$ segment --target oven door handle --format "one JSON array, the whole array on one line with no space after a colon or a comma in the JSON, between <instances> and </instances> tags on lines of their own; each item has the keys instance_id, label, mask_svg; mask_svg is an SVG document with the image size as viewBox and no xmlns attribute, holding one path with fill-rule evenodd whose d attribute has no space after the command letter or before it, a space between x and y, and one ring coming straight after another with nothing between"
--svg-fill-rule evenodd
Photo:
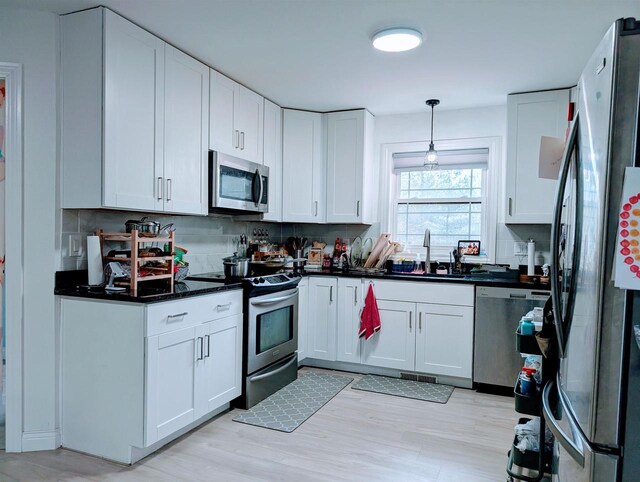
<instances>
[{"instance_id":1,"label":"oven door handle","mask_svg":"<svg viewBox=\"0 0 640 482\"><path fill-rule=\"evenodd\" d=\"M262 306L275 304L292 298L297 296L298 295L298 291L296 289L296 292L292 294L286 296L271 298L266 300L256 301L250 301L251 305L258 306Z\"/></svg>"},{"instance_id":2,"label":"oven door handle","mask_svg":"<svg viewBox=\"0 0 640 482\"><path fill-rule=\"evenodd\" d=\"M285 370L294 363L297 363L297 355L298 354L294 353L289 361L280 367L272 371L262 374L251 377L247 380L250 382L255 382L265 378L267 378Z\"/></svg>"}]
</instances>

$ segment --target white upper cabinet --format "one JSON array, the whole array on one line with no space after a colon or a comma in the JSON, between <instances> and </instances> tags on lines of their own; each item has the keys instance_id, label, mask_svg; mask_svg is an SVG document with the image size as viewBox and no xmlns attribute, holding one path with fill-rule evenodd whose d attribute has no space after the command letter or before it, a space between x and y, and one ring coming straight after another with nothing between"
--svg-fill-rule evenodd
<instances>
[{"instance_id":1,"label":"white upper cabinet","mask_svg":"<svg viewBox=\"0 0 640 482\"><path fill-rule=\"evenodd\" d=\"M323 118L322 114L297 110L283 109L283 152L282 217L284 222L298 222L321 223L325 222L326 186L326 159L324 155L324 137Z\"/></svg>"},{"instance_id":2,"label":"white upper cabinet","mask_svg":"<svg viewBox=\"0 0 640 482\"><path fill-rule=\"evenodd\" d=\"M208 197L207 169L208 155L209 76L208 67L169 45L165 46L165 54L164 167L165 186L164 193L165 210L173 212L207 214L206 204Z\"/></svg>"},{"instance_id":3,"label":"white upper cabinet","mask_svg":"<svg viewBox=\"0 0 640 482\"><path fill-rule=\"evenodd\" d=\"M264 104L264 141L263 164L269 168L268 213L264 214L263 220L266 221L282 222L282 109L275 104L265 99Z\"/></svg>"},{"instance_id":4,"label":"white upper cabinet","mask_svg":"<svg viewBox=\"0 0 640 482\"><path fill-rule=\"evenodd\" d=\"M206 214L206 165L208 121L208 100L207 96L208 70L204 65L171 47L158 38L107 9L99 7L61 17L62 159L62 208L107 208L199 214Z\"/></svg>"},{"instance_id":5,"label":"white upper cabinet","mask_svg":"<svg viewBox=\"0 0 640 482\"><path fill-rule=\"evenodd\" d=\"M210 104L209 143L210 149L218 151L257 163L263 163L263 117L264 101L263 97L228 78L218 72L211 70L210 79Z\"/></svg>"},{"instance_id":6,"label":"white upper cabinet","mask_svg":"<svg viewBox=\"0 0 640 482\"><path fill-rule=\"evenodd\" d=\"M538 170L541 136L559 137L564 139L568 125L567 115L570 96L570 89L509 95L507 107L507 141L505 223L551 224L552 220L552 212L557 180L540 178Z\"/></svg>"},{"instance_id":7,"label":"white upper cabinet","mask_svg":"<svg viewBox=\"0 0 640 482\"><path fill-rule=\"evenodd\" d=\"M374 118L367 110L357 110L327 114L327 205L326 222L331 223L371 223L376 205L377 182L375 160L373 154L373 140Z\"/></svg>"}]
</instances>

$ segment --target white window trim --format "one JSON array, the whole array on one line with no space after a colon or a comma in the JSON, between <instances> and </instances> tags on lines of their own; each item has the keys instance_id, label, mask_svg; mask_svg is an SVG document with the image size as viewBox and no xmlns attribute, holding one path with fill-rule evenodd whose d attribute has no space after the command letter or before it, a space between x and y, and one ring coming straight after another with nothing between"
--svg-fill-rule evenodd
<instances>
[{"instance_id":1,"label":"white window trim","mask_svg":"<svg viewBox=\"0 0 640 482\"><path fill-rule=\"evenodd\" d=\"M500 171L502 154L502 137L479 137L475 138L433 140L437 150L445 150L483 148L489 149L486 174L482 182L486 183L483 187L483 219L482 248L486 253L486 258L476 256L466 261L471 262L482 262L493 263L496 258L496 242L498 203L498 193L501 188L498 175ZM393 153L423 151L428 150L429 141L418 141L414 142L385 143L381 147L381 184L384 188L381 193L380 200L381 226L383 230L393 234L395 229L393 222L396 218L396 206L397 176L393 171ZM448 263L448 259L443 259L431 257Z\"/></svg>"}]
</instances>

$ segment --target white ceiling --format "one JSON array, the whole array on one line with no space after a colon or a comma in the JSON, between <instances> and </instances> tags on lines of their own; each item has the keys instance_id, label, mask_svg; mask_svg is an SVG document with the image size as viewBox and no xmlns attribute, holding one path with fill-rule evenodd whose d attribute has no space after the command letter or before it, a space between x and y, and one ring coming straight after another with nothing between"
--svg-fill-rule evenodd
<instances>
[{"instance_id":1,"label":"white ceiling","mask_svg":"<svg viewBox=\"0 0 640 482\"><path fill-rule=\"evenodd\" d=\"M508 93L573 86L592 51L611 23L621 16L640 16L640 2L636 0L360 0L101 0L1 0L2 5L64 13L103 4L282 106L321 111L366 107L375 115L426 111L425 99L441 98L441 110L504 104ZM423 31L425 42L417 50L396 54L378 52L371 47L370 36L381 28L395 25L414 27Z\"/></svg>"}]
</instances>

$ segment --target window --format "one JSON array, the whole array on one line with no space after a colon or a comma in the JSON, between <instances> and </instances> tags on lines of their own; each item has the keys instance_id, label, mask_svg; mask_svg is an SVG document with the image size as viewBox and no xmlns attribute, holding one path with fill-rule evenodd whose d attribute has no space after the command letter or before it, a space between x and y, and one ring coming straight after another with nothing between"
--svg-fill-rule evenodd
<instances>
[{"instance_id":1,"label":"window","mask_svg":"<svg viewBox=\"0 0 640 482\"><path fill-rule=\"evenodd\" d=\"M431 246L438 251L448 251L457 246L458 240L482 240L483 168L440 169L432 171L418 169L399 172L397 176L396 223L394 237L408 248L423 247L424 233L427 228L431 231Z\"/></svg>"}]
</instances>

